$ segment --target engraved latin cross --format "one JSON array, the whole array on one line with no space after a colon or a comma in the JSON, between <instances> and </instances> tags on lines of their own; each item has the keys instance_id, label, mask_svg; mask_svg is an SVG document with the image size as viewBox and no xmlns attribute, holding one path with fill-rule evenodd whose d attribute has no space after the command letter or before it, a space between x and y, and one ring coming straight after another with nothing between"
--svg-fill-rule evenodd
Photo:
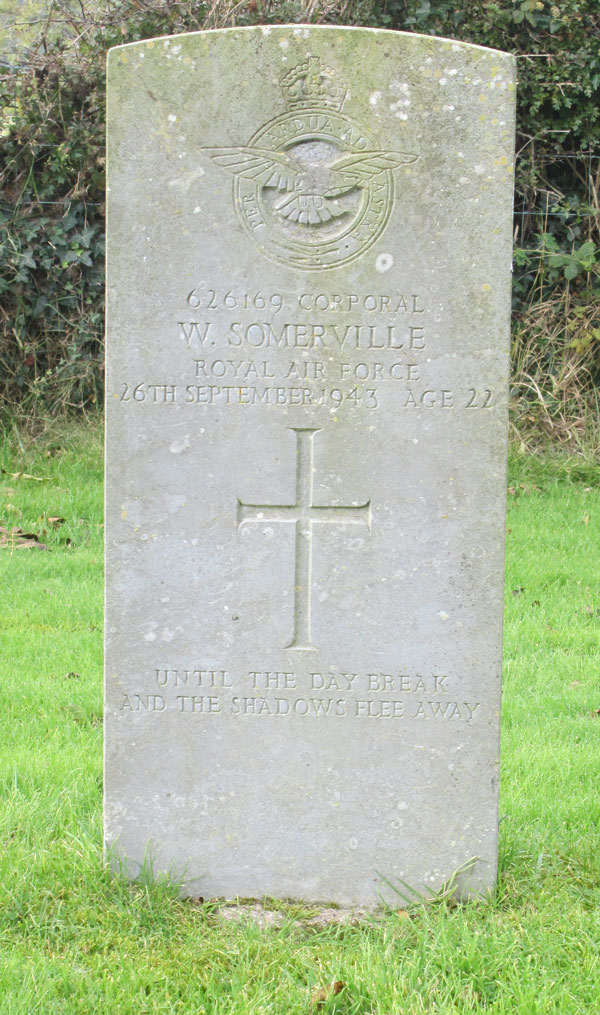
<instances>
[{"instance_id":1,"label":"engraved latin cross","mask_svg":"<svg viewBox=\"0 0 600 1015\"><path fill-rule=\"evenodd\" d=\"M313 527L320 524L355 525L366 525L370 530L371 518L370 500L361 505L322 506L313 504L313 466L314 438L321 428L289 428L296 433L296 492L295 503L291 505L257 504L247 504L238 498L237 511L237 528L248 522L281 522L295 525L294 633L288 648L308 650L315 648L311 643L312 542Z\"/></svg>"}]
</instances>

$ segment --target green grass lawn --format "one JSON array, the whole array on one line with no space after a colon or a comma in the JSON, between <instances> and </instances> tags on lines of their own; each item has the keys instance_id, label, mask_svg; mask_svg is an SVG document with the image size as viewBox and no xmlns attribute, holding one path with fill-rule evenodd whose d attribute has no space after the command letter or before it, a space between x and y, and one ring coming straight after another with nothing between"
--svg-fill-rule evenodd
<instances>
[{"instance_id":1,"label":"green grass lawn","mask_svg":"<svg viewBox=\"0 0 600 1015\"><path fill-rule=\"evenodd\" d=\"M600 730L600 597L598 589L600 473L580 461L518 458L511 463L508 520L501 813L500 881L493 899L459 908L443 902L351 923L322 925L312 909L269 901L270 920L265 927L246 914L178 899L176 889L164 884L130 885L104 871L101 852L102 646L102 501L101 432L97 420L24 447L0 447L0 524L6 530L0 550L0 691L2 706L0 761L0 1015L94 1015L304 1013L374 1015L484 1012L517 1015L600 1013L600 795L598 785ZM346 985L336 996L310 1008L312 991L337 979ZM46 550L20 546L15 528L38 535Z\"/></svg>"}]
</instances>

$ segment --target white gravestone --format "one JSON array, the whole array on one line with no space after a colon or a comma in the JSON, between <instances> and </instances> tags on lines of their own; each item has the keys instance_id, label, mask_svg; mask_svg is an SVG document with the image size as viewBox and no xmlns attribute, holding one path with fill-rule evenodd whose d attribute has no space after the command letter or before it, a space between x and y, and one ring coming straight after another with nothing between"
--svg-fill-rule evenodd
<instances>
[{"instance_id":1,"label":"white gravestone","mask_svg":"<svg viewBox=\"0 0 600 1015\"><path fill-rule=\"evenodd\" d=\"M441 39L366 29L286 26L199 33L116 47L109 56L108 124L109 218L107 423L106 838L108 853L134 877L143 868L180 878L185 892L206 896L275 896L371 907L408 885L415 896L437 891L452 878L463 897L493 886L496 871L507 382L509 333L514 64L507 54Z\"/></svg>"}]
</instances>

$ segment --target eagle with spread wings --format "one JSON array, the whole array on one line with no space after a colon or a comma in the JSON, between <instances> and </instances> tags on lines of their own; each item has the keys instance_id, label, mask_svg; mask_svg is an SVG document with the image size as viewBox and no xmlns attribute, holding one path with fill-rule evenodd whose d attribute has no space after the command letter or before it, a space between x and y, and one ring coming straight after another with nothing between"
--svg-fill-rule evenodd
<instances>
[{"instance_id":1,"label":"eagle with spread wings","mask_svg":"<svg viewBox=\"0 0 600 1015\"><path fill-rule=\"evenodd\" d=\"M358 188L366 189L373 177L415 161L416 155L385 151L347 152L332 162L302 163L289 152L242 146L224 148L206 148L200 149L218 164L235 176L250 179L265 188L274 188L284 194L274 205L275 212L284 219L302 225L317 225L329 222L349 213L348 209L340 208L336 200Z\"/></svg>"}]
</instances>

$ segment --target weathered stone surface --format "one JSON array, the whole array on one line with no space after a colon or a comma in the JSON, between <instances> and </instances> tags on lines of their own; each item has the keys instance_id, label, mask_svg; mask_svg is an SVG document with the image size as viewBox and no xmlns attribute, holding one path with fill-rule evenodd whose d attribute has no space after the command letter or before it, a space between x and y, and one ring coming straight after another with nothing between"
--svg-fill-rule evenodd
<instances>
[{"instance_id":1,"label":"weathered stone surface","mask_svg":"<svg viewBox=\"0 0 600 1015\"><path fill-rule=\"evenodd\" d=\"M118 47L109 58L109 185L106 746L106 840L134 875L144 863L182 878L186 892L207 896L280 896L374 907L391 883L437 892L456 871L462 892L480 891L495 882L496 852L514 81L513 59L505 54L444 40L378 31L297 26L201 33Z\"/></svg>"}]
</instances>

